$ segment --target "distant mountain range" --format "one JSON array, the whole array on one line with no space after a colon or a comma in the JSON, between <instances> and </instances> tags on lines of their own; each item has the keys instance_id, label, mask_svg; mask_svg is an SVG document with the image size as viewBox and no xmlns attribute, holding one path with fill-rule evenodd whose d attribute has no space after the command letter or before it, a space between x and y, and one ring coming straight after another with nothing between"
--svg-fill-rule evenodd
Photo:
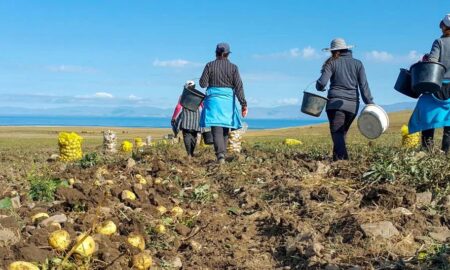
<instances>
[{"instance_id":1,"label":"distant mountain range","mask_svg":"<svg viewBox=\"0 0 450 270\"><path fill-rule=\"evenodd\" d=\"M130 106L108 107L81 106L77 107L45 108L31 108L9 107L0 107L0 115L3 116L87 116L118 117L162 117L167 118L172 116L173 109L168 109L153 107L138 107ZM258 119L292 119L311 120L316 118L306 115L300 112L300 105L289 105L270 108L258 107L249 108L249 118ZM405 110L411 110L415 107L415 102L406 102L381 106L388 112L393 112ZM326 118L326 114L322 114L321 118Z\"/></svg>"}]
</instances>

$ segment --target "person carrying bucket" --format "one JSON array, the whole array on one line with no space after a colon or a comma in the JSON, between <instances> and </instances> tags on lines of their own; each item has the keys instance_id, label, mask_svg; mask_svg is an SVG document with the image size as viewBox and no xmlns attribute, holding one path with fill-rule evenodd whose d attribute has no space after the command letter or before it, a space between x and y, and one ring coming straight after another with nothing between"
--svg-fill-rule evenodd
<instances>
[{"instance_id":1,"label":"person carrying bucket","mask_svg":"<svg viewBox=\"0 0 450 270\"><path fill-rule=\"evenodd\" d=\"M197 139L198 135L201 130L199 123L200 121L200 110L203 106L203 104L200 105L196 111L193 111L183 107L179 99L178 103L174 111L171 122L175 135L175 137L180 129L183 135L183 139L186 151L189 159L194 156L194 152L197 144ZM185 89L195 89L195 83L192 81L187 81L184 86Z\"/></svg>"},{"instance_id":2,"label":"person carrying bucket","mask_svg":"<svg viewBox=\"0 0 450 270\"><path fill-rule=\"evenodd\" d=\"M450 147L450 14L447 14L441 21L439 25L442 32L442 37L434 41L430 54L424 56L423 61L438 62L445 66L446 70L443 78L441 90L434 93L425 93L420 96L417 104L409 122L409 131L411 134L422 130L422 146L424 149L431 150L433 146L435 128L444 128L442 143L442 150L447 154Z\"/></svg>"},{"instance_id":3,"label":"person carrying bucket","mask_svg":"<svg viewBox=\"0 0 450 270\"><path fill-rule=\"evenodd\" d=\"M366 76L364 67L361 61L353 58L351 48L354 46L348 46L343 38L337 38L332 40L330 48L323 49L326 51L330 51L332 55L325 62L322 67L321 76L316 83L316 89L323 92L329 80L330 84L328 95L328 99L326 108L327 114L329 120L331 135L333 143L333 161L346 160L349 158L346 146L346 135L359 110L359 99L360 93L365 104L373 104L373 100Z\"/></svg>"},{"instance_id":4,"label":"person carrying bucket","mask_svg":"<svg viewBox=\"0 0 450 270\"><path fill-rule=\"evenodd\" d=\"M237 66L229 61L228 57L230 53L230 46L226 43L219 43L216 47L216 60L207 63L200 78L200 87L207 88L206 95L204 102L204 107L202 111L200 125L203 128L211 128L214 143L214 147L218 163L221 164L225 163L225 155L227 147L228 137L230 130L240 129L242 126L241 114L245 118L247 114L247 104L244 93L242 81ZM236 96L241 106L241 112L240 114L236 102Z\"/></svg>"}]
</instances>

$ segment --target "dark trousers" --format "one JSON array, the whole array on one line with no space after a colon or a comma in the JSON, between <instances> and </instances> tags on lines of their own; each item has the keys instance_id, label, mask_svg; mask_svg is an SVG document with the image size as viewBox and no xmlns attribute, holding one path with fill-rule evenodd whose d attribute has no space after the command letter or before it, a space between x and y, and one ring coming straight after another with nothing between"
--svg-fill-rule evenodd
<instances>
[{"instance_id":1,"label":"dark trousers","mask_svg":"<svg viewBox=\"0 0 450 270\"><path fill-rule=\"evenodd\" d=\"M356 114L349 112L337 110L328 110L327 113L330 125L330 130L333 142L333 161L342 160L348 160L349 158L346 146L346 136L349 129L356 116Z\"/></svg>"},{"instance_id":2,"label":"dark trousers","mask_svg":"<svg viewBox=\"0 0 450 270\"><path fill-rule=\"evenodd\" d=\"M430 150L433 148L434 144L434 134L435 130L433 129L428 129L430 130L426 130L422 131L422 147L425 149ZM442 146L442 150L447 154L450 148L450 127L444 127L443 132Z\"/></svg>"},{"instance_id":3,"label":"dark trousers","mask_svg":"<svg viewBox=\"0 0 450 270\"><path fill-rule=\"evenodd\" d=\"M431 150L433 148L434 144L434 134L435 130L434 129L430 129L428 130L423 130L422 133L422 147L427 150ZM450 127L446 126L448 127L444 127L443 133L442 146L442 150L446 153L448 153L450 146ZM443 84L441 90L434 94L435 97L441 100L446 100L450 98L450 84Z\"/></svg>"},{"instance_id":4,"label":"dark trousers","mask_svg":"<svg viewBox=\"0 0 450 270\"><path fill-rule=\"evenodd\" d=\"M188 155L189 156L193 156L197 142L197 136L198 132L194 130L189 130L183 129L182 131L183 135L183 139L186 151Z\"/></svg>"},{"instance_id":5,"label":"dark trousers","mask_svg":"<svg viewBox=\"0 0 450 270\"><path fill-rule=\"evenodd\" d=\"M225 158L226 150L227 150L228 138L229 133L230 129L229 128L219 127L211 127L212 135L213 135L214 147L217 158L218 159L220 159Z\"/></svg>"}]
</instances>

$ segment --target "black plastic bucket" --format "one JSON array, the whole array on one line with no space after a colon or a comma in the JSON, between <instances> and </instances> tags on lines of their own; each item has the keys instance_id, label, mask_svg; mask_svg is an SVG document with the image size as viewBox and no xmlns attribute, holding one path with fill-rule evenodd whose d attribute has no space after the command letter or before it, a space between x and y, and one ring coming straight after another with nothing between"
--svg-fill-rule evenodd
<instances>
[{"instance_id":1,"label":"black plastic bucket","mask_svg":"<svg viewBox=\"0 0 450 270\"><path fill-rule=\"evenodd\" d=\"M412 89L411 82L411 74L408 70L401 68L403 69L401 69L394 87L394 89L403 94L412 98L418 98L421 94L416 92Z\"/></svg>"},{"instance_id":2,"label":"black plastic bucket","mask_svg":"<svg viewBox=\"0 0 450 270\"><path fill-rule=\"evenodd\" d=\"M203 140L205 144L210 145L214 143L213 136L211 131L206 131L208 132L203 132L202 134Z\"/></svg>"},{"instance_id":3,"label":"black plastic bucket","mask_svg":"<svg viewBox=\"0 0 450 270\"><path fill-rule=\"evenodd\" d=\"M415 92L420 94L428 92L429 93L435 93L441 90L442 85L442 81L446 70L445 66L440 63L436 62L421 62L414 64L411 68L412 88Z\"/></svg>"},{"instance_id":4,"label":"black plastic bucket","mask_svg":"<svg viewBox=\"0 0 450 270\"><path fill-rule=\"evenodd\" d=\"M305 91L303 97L301 112L315 117L319 117L327 103L328 99L324 97L314 94Z\"/></svg>"},{"instance_id":5,"label":"black plastic bucket","mask_svg":"<svg viewBox=\"0 0 450 270\"><path fill-rule=\"evenodd\" d=\"M200 105L204 99L206 95L196 89L192 89L184 88L183 92L181 96L180 101L181 105L185 108L192 111L197 111Z\"/></svg>"}]
</instances>

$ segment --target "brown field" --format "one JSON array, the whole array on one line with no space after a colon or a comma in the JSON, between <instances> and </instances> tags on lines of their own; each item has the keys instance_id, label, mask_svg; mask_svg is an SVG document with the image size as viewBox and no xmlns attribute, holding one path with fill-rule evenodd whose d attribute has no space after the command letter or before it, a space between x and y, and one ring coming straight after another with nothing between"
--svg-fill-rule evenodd
<instances>
[{"instance_id":1,"label":"brown field","mask_svg":"<svg viewBox=\"0 0 450 270\"><path fill-rule=\"evenodd\" d=\"M382 137L374 141L367 140L358 133L355 123L348 137L351 161L331 162L330 157L330 140L327 124L287 129L251 131L244 135L243 150L240 154L230 154L225 166L217 166L211 147L199 147L195 158L188 162L181 144L160 144L132 153L102 154L102 131L109 128L90 127L0 127L0 200L15 199L16 205L3 206L0 202L0 269L6 269L11 262L20 260L30 262L42 269L133 269L133 257L142 251L127 242L127 237L135 232L145 239L144 248L153 259L152 269L393 269L450 269L450 159L438 151L426 153L417 149L404 149L401 145L400 126L407 123L410 111L390 114L391 126ZM83 151L94 155L84 157L81 161L69 163L48 159L58 152L57 136L60 131L75 131L84 138ZM149 136L159 140L171 131L166 129L110 128L118 133L119 141ZM82 232L92 236L96 247L92 256L82 257L71 254L77 244L75 240ZM67 249L58 252L50 246L48 238L59 226L69 233L71 241ZM101 235L96 229L104 221L113 221L118 230L111 236ZM31 217L38 212L47 213L51 218L64 217L57 226L41 219L33 222ZM158 209L162 205L169 210L178 205L184 212L177 217L170 213L161 214ZM304 143L299 146L288 146L282 143L285 138L296 138ZM130 190L137 196L134 200L122 198L123 190ZM139 182L139 175L143 176L148 183ZM165 234L160 231L161 224L166 230Z\"/></svg>"}]
</instances>

